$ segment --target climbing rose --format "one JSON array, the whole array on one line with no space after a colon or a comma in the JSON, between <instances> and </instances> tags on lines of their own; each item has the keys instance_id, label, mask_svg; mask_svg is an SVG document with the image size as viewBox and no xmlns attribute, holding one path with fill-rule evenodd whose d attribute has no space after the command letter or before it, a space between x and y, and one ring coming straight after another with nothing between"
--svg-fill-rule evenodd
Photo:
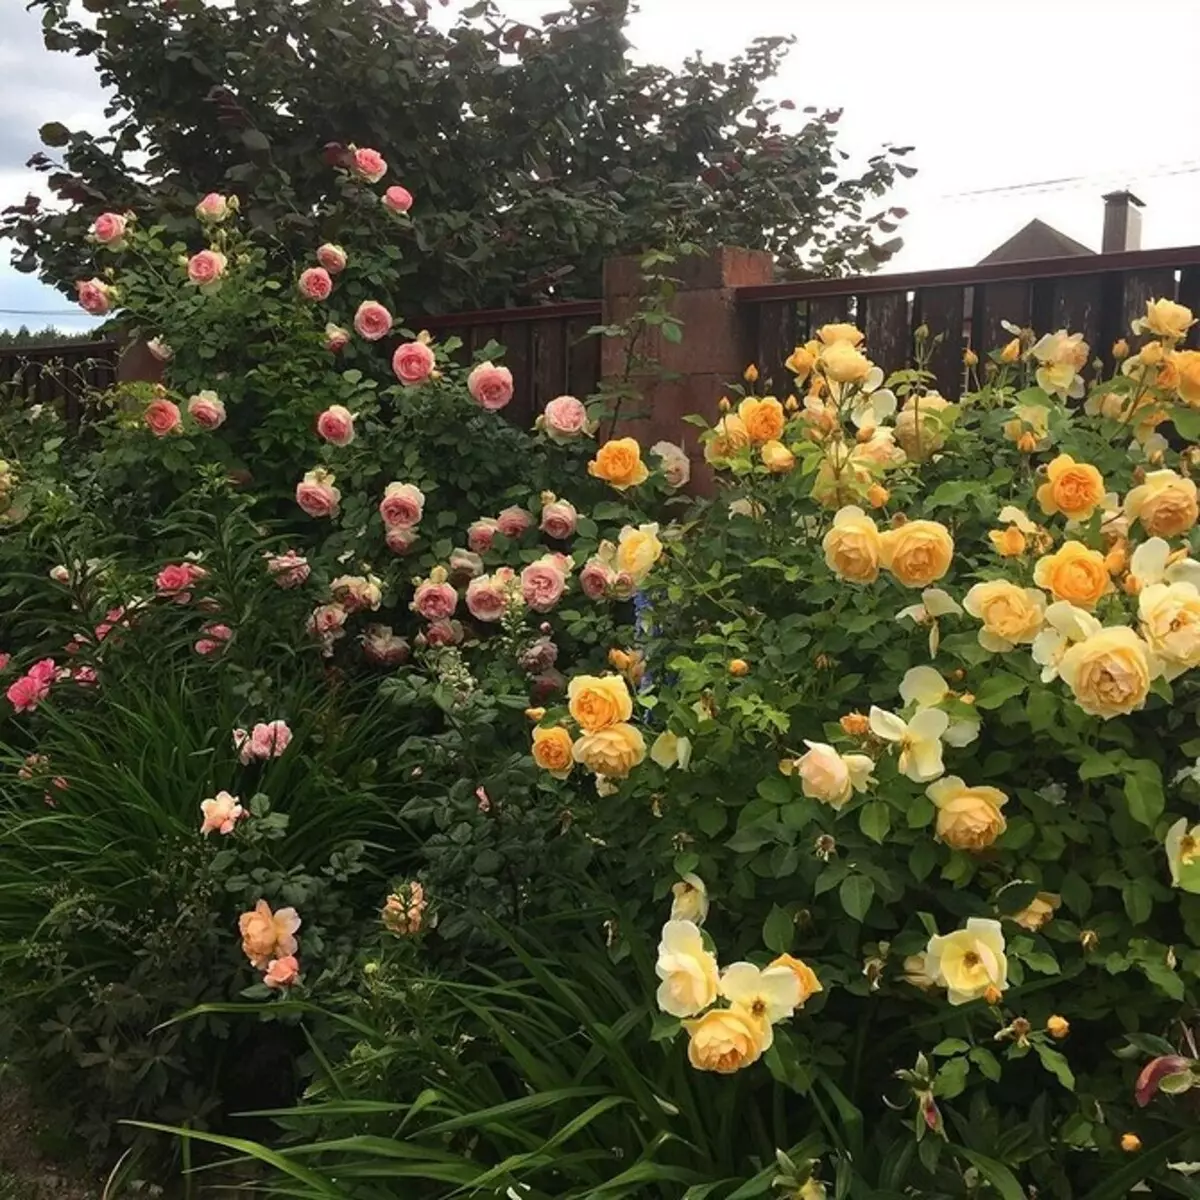
<instances>
[{"instance_id":1,"label":"climbing rose","mask_svg":"<svg viewBox=\"0 0 1200 1200\"><path fill-rule=\"evenodd\" d=\"M468 391L477 404L489 411L497 411L505 406L511 401L514 391L512 374L508 368L495 366L488 360L477 365L470 373L467 381Z\"/></svg>"}]
</instances>

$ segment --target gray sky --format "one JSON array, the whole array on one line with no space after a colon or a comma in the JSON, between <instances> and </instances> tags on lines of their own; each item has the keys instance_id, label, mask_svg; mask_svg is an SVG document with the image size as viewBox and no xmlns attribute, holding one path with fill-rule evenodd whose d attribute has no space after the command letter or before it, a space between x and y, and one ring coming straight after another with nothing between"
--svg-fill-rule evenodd
<instances>
[{"instance_id":1,"label":"gray sky","mask_svg":"<svg viewBox=\"0 0 1200 1200\"><path fill-rule=\"evenodd\" d=\"M840 144L855 157L865 157L884 141L917 146L910 159L920 174L896 189L889 200L911 210L901 230L906 245L887 270L910 270L971 265L1035 216L1098 250L1104 192L1129 186L1145 201L1143 246L1200 245L1200 81L1170 48L1200 44L1200 0L1157 0L1143 25L1128 0L856 0L845 5L813 0L643 0L630 30L638 56L674 65L697 48L710 58L724 57L756 36L791 32L800 40L776 83L777 95L803 105L845 108ZM48 119L102 131L102 96L86 62L42 49L38 22L15 0L0 0L6 7L0 50L0 206L22 199L34 176L21 165L38 147L36 129ZM62 296L7 267L7 246L0 246L0 309L69 310ZM77 327L87 319L0 313L0 327L19 325ZM499 0L509 14L531 20L560 6L555 0Z\"/></svg>"}]
</instances>

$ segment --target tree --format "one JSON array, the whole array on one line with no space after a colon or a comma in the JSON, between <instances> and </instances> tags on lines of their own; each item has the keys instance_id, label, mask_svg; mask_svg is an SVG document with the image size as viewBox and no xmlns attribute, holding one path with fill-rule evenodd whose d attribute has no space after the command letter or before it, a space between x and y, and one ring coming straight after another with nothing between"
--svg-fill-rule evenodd
<instances>
[{"instance_id":1,"label":"tree","mask_svg":"<svg viewBox=\"0 0 1200 1200\"><path fill-rule=\"evenodd\" d=\"M0 330L0 349L53 346L70 343L91 341L96 335L92 330L74 331L63 331L52 325L39 330L30 330L25 324L14 330Z\"/></svg>"},{"instance_id":2,"label":"tree","mask_svg":"<svg viewBox=\"0 0 1200 1200\"><path fill-rule=\"evenodd\" d=\"M793 104L762 97L792 39L766 37L724 65L691 58L680 71L630 62L624 32L630 0L577 0L536 26L504 18L488 0L467 7L448 33L430 23L428 0L241 0L85 0L95 22L72 19L69 0L31 0L42 11L47 48L92 57L111 94L112 134L98 139L51 121L40 131L46 145L62 151L61 162L39 152L31 161L69 208L51 213L32 198L6 211L0 230L17 241L14 264L68 291L84 267L79 248L89 222L101 211L132 209L178 231L201 193L235 191L252 221L297 259L337 232L320 209L347 144L377 147L417 198L410 231L412 301L426 313L598 294L603 258L680 238L770 249L786 272L831 273L870 269L895 251L897 208L866 212L907 167L897 159L911 148L884 147L859 174L843 175L834 129L839 113L810 110L799 130L784 127Z\"/></svg>"}]
</instances>

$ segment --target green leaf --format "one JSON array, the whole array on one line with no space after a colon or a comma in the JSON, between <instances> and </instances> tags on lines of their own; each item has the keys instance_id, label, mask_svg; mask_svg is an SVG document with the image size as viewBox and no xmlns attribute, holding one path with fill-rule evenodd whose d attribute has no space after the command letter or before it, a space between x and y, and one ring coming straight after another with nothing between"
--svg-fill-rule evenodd
<instances>
[{"instance_id":1,"label":"green leaf","mask_svg":"<svg viewBox=\"0 0 1200 1200\"><path fill-rule=\"evenodd\" d=\"M915 844L909 854L908 862L909 870L918 882L924 881L929 875L937 861L938 855L938 850L935 843L930 839L926 838L919 841Z\"/></svg>"},{"instance_id":2,"label":"green leaf","mask_svg":"<svg viewBox=\"0 0 1200 1200\"><path fill-rule=\"evenodd\" d=\"M944 1039L935 1046L932 1051L933 1056L943 1057L964 1052L970 1049L969 1043L959 1038L950 1037Z\"/></svg>"},{"instance_id":3,"label":"green leaf","mask_svg":"<svg viewBox=\"0 0 1200 1200\"><path fill-rule=\"evenodd\" d=\"M987 677L976 693L976 708L990 710L999 708L1009 699L1026 690L1029 685L1027 681L1007 672L998 672Z\"/></svg>"},{"instance_id":4,"label":"green leaf","mask_svg":"<svg viewBox=\"0 0 1200 1200\"><path fill-rule=\"evenodd\" d=\"M1041 1040L1034 1040L1033 1045L1044 1067L1058 1079L1064 1087L1071 1091L1075 1090L1075 1077L1065 1056L1059 1051Z\"/></svg>"},{"instance_id":5,"label":"green leaf","mask_svg":"<svg viewBox=\"0 0 1200 1200\"><path fill-rule=\"evenodd\" d=\"M1200 411L1180 404L1171 410L1171 419L1178 433L1185 439L1189 441L1200 441ZM43 134L43 141L47 140Z\"/></svg>"},{"instance_id":6,"label":"green leaf","mask_svg":"<svg viewBox=\"0 0 1200 1200\"><path fill-rule=\"evenodd\" d=\"M969 1053L970 1060L978 1067L980 1071L989 1081L996 1082L1002 1078L1002 1068L995 1055L985 1047L977 1046L971 1049Z\"/></svg>"},{"instance_id":7,"label":"green leaf","mask_svg":"<svg viewBox=\"0 0 1200 1200\"><path fill-rule=\"evenodd\" d=\"M1152 827L1165 809L1165 796L1163 791L1161 773L1157 765L1146 760L1138 760L1129 764L1133 771L1126 776L1124 790L1131 817L1144 826Z\"/></svg>"},{"instance_id":8,"label":"green leaf","mask_svg":"<svg viewBox=\"0 0 1200 1200\"><path fill-rule=\"evenodd\" d=\"M959 1056L948 1059L938 1070L934 1082L935 1094L947 1100L959 1095L965 1090L967 1077L969 1073L970 1065L967 1058Z\"/></svg>"},{"instance_id":9,"label":"green leaf","mask_svg":"<svg viewBox=\"0 0 1200 1200\"><path fill-rule=\"evenodd\" d=\"M843 910L851 917L861 922L865 918L875 894L875 885L873 881L861 875L851 875L844 879L839 889L839 896Z\"/></svg>"},{"instance_id":10,"label":"green leaf","mask_svg":"<svg viewBox=\"0 0 1200 1200\"><path fill-rule=\"evenodd\" d=\"M1026 1193L1007 1166L976 1151L962 1147L954 1147L954 1152L967 1159L996 1190L1003 1200L1027 1200Z\"/></svg>"},{"instance_id":11,"label":"green leaf","mask_svg":"<svg viewBox=\"0 0 1200 1200\"><path fill-rule=\"evenodd\" d=\"M1150 917L1153 909L1153 899L1144 882L1139 880L1130 880L1122 888L1122 899L1127 914L1131 922L1136 925L1144 924Z\"/></svg>"},{"instance_id":12,"label":"green leaf","mask_svg":"<svg viewBox=\"0 0 1200 1200\"><path fill-rule=\"evenodd\" d=\"M860 810L859 819L859 825L861 832L875 842L882 844L890 829L891 822L890 809L886 803L879 801L874 801L867 804Z\"/></svg>"},{"instance_id":13,"label":"green leaf","mask_svg":"<svg viewBox=\"0 0 1200 1200\"><path fill-rule=\"evenodd\" d=\"M1092 752L1086 752L1079 769L1079 778L1084 781L1107 776L1121 774L1122 770L1123 755L1118 752L1103 754Z\"/></svg>"},{"instance_id":14,"label":"green leaf","mask_svg":"<svg viewBox=\"0 0 1200 1200\"><path fill-rule=\"evenodd\" d=\"M1017 881L1002 888L996 895L996 907L1001 914L1010 915L1020 912L1030 904L1039 891L1038 884L1028 881Z\"/></svg>"},{"instance_id":15,"label":"green leaf","mask_svg":"<svg viewBox=\"0 0 1200 1200\"><path fill-rule=\"evenodd\" d=\"M795 928L794 920L788 910L776 904L771 909L763 925L762 935L763 941L768 949L778 954L789 953L792 947Z\"/></svg>"}]
</instances>

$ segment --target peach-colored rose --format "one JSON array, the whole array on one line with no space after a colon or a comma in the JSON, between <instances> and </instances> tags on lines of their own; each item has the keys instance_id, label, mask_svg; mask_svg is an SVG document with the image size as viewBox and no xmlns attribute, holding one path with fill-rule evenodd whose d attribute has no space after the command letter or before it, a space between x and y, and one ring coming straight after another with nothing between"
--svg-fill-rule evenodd
<instances>
[{"instance_id":1,"label":"peach-colored rose","mask_svg":"<svg viewBox=\"0 0 1200 1200\"><path fill-rule=\"evenodd\" d=\"M77 281L75 285L79 304L88 313L94 316L103 316L109 312L116 298L116 290L98 278Z\"/></svg>"},{"instance_id":2,"label":"peach-colored rose","mask_svg":"<svg viewBox=\"0 0 1200 1200\"><path fill-rule=\"evenodd\" d=\"M1009 798L1004 792L994 787L978 785L969 788L959 776L946 776L929 785L927 795L937 810L936 832L939 840L955 849L977 851L987 848L1006 830L1006 821L1001 811Z\"/></svg>"},{"instance_id":3,"label":"peach-colored rose","mask_svg":"<svg viewBox=\"0 0 1200 1200\"><path fill-rule=\"evenodd\" d=\"M552 726L538 726L533 729L531 754L536 765L558 779L566 779L573 768L573 740L567 729L559 724Z\"/></svg>"},{"instance_id":4,"label":"peach-colored rose","mask_svg":"<svg viewBox=\"0 0 1200 1200\"><path fill-rule=\"evenodd\" d=\"M331 517L337 514L340 501L340 490L333 486L335 476L321 467L306 473L301 482L297 484L295 496L298 505L307 515L317 518Z\"/></svg>"},{"instance_id":5,"label":"peach-colored rose","mask_svg":"<svg viewBox=\"0 0 1200 1200\"><path fill-rule=\"evenodd\" d=\"M190 281L202 287L210 287L220 282L227 268L227 260L225 255L219 251L209 249L198 252L187 260L187 273Z\"/></svg>"},{"instance_id":6,"label":"peach-colored rose","mask_svg":"<svg viewBox=\"0 0 1200 1200\"><path fill-rule=\"evenodd\" d=\"M309 631L321 637L332 635L339 635L346 622L348 614L340 604L325 604L317 607L309 617L308 624Z\"/></svg>"},{"instance_id":7,"label":"peach-colored rose","mask_svg":"<svg viewBox=\"0 0 1200 1200\"><path fill-rule=\"evenodd\" d=\"M285 589L291 589L302 585L310 575L310 568L306 558L289 549L282 554L267 556L267 569L276 585Z\"/></svg>"},{"instance_id":8,"label":"peach-colored rose","mask_svg":"<svg viewBox=\"0 0 1200 1200\"><path fill-rule=\"evenodd\" d=\"M614 584L616 577L616 572L610 565L597 557L587 560L578 577L581 589L589 599L598 600L605 598Z\"/></svg>"},{"instance_id":9,"label":"peach-colored rose","mask_svg":"<svg viewBox=\"0 0 1200 1200\"><path fill-rule=\"evenodd\" d=\"M595 774L611 779L621 779L627 777L630 771L644 760L646 752L643 736L637 728L630 724L622 722L594 732L582 734L573 747L573 758Z\"/></svg>"},{"instance_id":10,"label":"peach-colored rose","mask_svg":"<svg viewBox=\"0 0 1200 1200\"><path fill-rule=\"evenodd\" d=\"M451 551L448 561L448 569L452 582L465 582L484 573L482 559L478 553L462 548L456 548Z\"/></svg>"},{"instance_id":11,"label":"peach-colored rose","mask_svg":"<svg viewBox=\"0 0 1200 1200\"><path fill-rule=\"evenodd\" d=\"M351 171L354 175L368 183L377 183L387 171L387 164L380 153L374 149L365 147L352 149Z\"/></svg>"},{"instance_id":12,"label":"peach-colored rose","mask_svg":"<svg viewBox=\"0 0 1200 1200\"><path fill-rule=\"evenodd\" d=\"M365 656L369 662L381 666L392 666L404 663L409 657L410 649L408 641L404 638L394 634L391 625L371 624L365 629L361 639Z\"/></svg>"},{"instance_id":13,"label":"peach-colored rose","mask_svg":"<svg viewBox=\"0 0 1200 1200\"><path fill-rule=\"evenodd\" d=\"M418 534L413 528L398 526L390 526L386 528L385 537L386 545L391 552L398 555L405 555L411 551L417 540Z\"/></svg>"},{"instance_id":14,"label":"peach-colored rose","mask_svg":"<svg viewBox=\"0 0 1200 1200\"><path fill-rule=\"evenodd\" d=\"M564 540L573 536L576 530L578 514L573 504L565 500L554 499L544 505L541 512L540 528L548 537L558 540Z\"/></svg>"},{"instance_id":15,"label":"peach-colored rose","mask_svg":"<svg viewBox=\"0 0 1200 1200\"><path fill-rule=\"evenodd\" d=\"M491 623L500 620L504 613L507 602L507 589L502 578L491 575L484 575L472 579L467 586L465 600L469 612L478 620Z\"/></svg>"},{"instance_id":16,"label":"peach-colored rose","mask_svg":"<svg viewBox=\"0 0 1200 1200\"><path fill-rule=\"evenodd\" d=\"M1182 401L1192 407L1200 406L1200 351L1195 350L1173 351L1170 362L1177 376L1175 386Z\"/></svg>"},{"instance_id":17,"label":"peach-colored rose","mask_svg":"<svg viewBox=\"0 0 1200 1200\"><path fill-rule=\"evenodd\" d=\"M178 406L173 402L160 396L148 404L143 414L144 422L154 435L161 438L179 430L181 426L181 415Z\"/></svg>"},{"instance_id":18,"label":"peach-colored rose","mask_svg":"<svg viewBox=\"0 0 1200 1200\"><path fill-rule=\"evenodd\" d=\"M447 646L460 644L464 637L464 630L462 625L458 620L440 619L432 622L428 625L424 632L425 641L431 646Z\"/></svg>"},{"instance_id":19,"label":"peach-colored rose","mask_svg":"<svg viewBox=\"0 0 1200 1200\"><path fill-rule=\"evenodd\" d=\"M1197 486L1194 480L1182 477L1170 468L1148 472L1142 484L1130 490L1124 501L1124 512L1129 521L1138 520L1149 535L1168 538L1185 533L1195 525L1200 514L1197 499Z\"/></svg>"},{"instance_id":20,"label":"peach-colored rose","mask_svg":"<svg viewBox=\"0 0 1200 1200\"><path fill-rule=\"evenodd\" d=\"M963 607L967 613L980 619L984 625L979 634L979 642L984 648L994 652L1008 652L1017 644L1032 643L1044 626L1046 603L1044 594L1037 589L1023 588L1007 580L992 580L974 584L963 599Z\"/></svg>"},{"instance_id":21,"label":"peach-colored rose","mask_svg":"<svg viewBox=\"0 0 1200 1200\"><path fill-rule=\"evenodd\" d=\"M855 583L871 583L878 577L881 548L881 538L874 521L856 506L845 506L837 513L832 527L826 535L822 543L826 563L839 577Z\"/></svg>"},{"instance_id":22,"label":"peach-colored rose","mask_svg":"<svg viewBox=\"0 0 1200 1200\"><path fill-rule=\"evenodd\" d=\"M517 505L513 505L501 511L498 515L496 522L498 531L510 539L518 539L533 526L533 516L529 511Z\"/></svg>"},{"instance_id":23,"label":"peach-colored rose","mask_svg":"<svg viewBox=\"0 0 1200 1200\"><path fill-rule=\"evenodd\" d=\"M467 533L467 541L469 549L480 554L488 552L492 547L494 537L499 529L498 522L492 518L481 518L469 525Z\"/></svg>"},{"instance_id":24,"label":"peach-colored rose","mask_svg":"<svg viewBox=\"0 0 1200 1200\"><path fill-rule=\"evenodd\" d=\"M382 205L394 214L406 214L413 205L413 196L405 187L394 185L386 189L382 199Z\"/></svg>"},{"instance_id":25,"label":"peach-colored rose","mask_svg":"<svg viewBox=\"0 0 1200 1200\"><path fill-rule=\"evenodd\" d=\"M382 601L382 587L379 579L372 575L343 575L330 582L330 591L332 599L343 606L349 614L368 610L377 612Z\"/></svg>"},{"instance_id":26,"label":"peach-colored rose","mask_svg":"<svg viewBox=\"0 0 1200 1200\"><path fill-rule=\"evenodd\" d=\"M642 483L648 478L649 472L641 458L641 447L635 438L620 438L608 441L599 447L594 458L588 464L589 474L606 482L616 489L622 491Z\"/></svg>"},{"instance_id":27,"label":"peach-colored rose","mask_svg":"<svg viewBox=\"0 0 1200 1200\"><path fill-rule=\"evenodd\" d=\"M337 353L347 345L350 340L350 333L345 328L332 323L327 323L324 333L324 344L327 350L333 353Z\"/></svg>"},{"instance_id":28,"label":"peach-colored rose","mask_svg":"<svg viewBox=\"0 0 1200 1200\"><path fill-rule=\"evenodd\" d=\"M127 217L111 212L106 212L98 216L91 227L90 236L98 244L107 246L113 249L118 249L125 235L127 226Z\"/></svg>"},{"instance_id":29,"label":"peach-colored rose","mask_svg":"<svg viewBox=\"0 0 1200 1200\"><path fill-rule=\"evenodd\" d=\"M393 481L387 487L379 506L381 516L386 526L411 529L417 526L422 519L425 500L424 494L419 488L412 484Z\"/></svg>"},{"instance_id":30,"label":"peach-colored rose","mask_svg":"<svg viewBox=\"0 0 1200 1200\"><path fill-rule=\"evenodd\" d=\"M345 250L339 245L324 242L316 251L316 257L319 264L331 275L335 275L344 270L347 264L347 256Z\"/></svg>"},{"instance_id":31,"label":"peach-colored rose","mask_svg":"<svg viewBox=\"0 0 1200 1200\"><path fill-rule=\"evenodd\" d=\"M323 266L306 268L298 277L298 290L304 298L315 301L322 301L328 298L332 291L332 280L330 274Z\"/></svg>"},{"instance_id":32,"label":"peach-colored rose","mask_svg":"<svg viewBox=\"0 0 1200 1200\"><path fill-rule=\"evenodd\" d=\"M422 884L418 882L412 882L389 896L381 913L382 922L387 930L399 936L410 936L420 932L423 915L427 902Z\"/></svg>"},{"instance_id":33,"label":"peach-colored rose","mask_svg":"<svg viewBox=\"0 0 1200 1200\"><path fill-rule=\"evenodd\" d=\"M660 441L651 446L651 453L659 458L664 480L669 488L676 489L686 485L690 478L690 460L687 454L679 445L665 441Z\"/></svg>"},{"instance_id":34,"label":"peach-colored rose","mask_svg":"<svg viewBox=\"0 0 1200 1200\"><path fill-rule=\"evenodd\" d=\"M318 416L316 428L319 437L335 446L344 446L353 442L355 434L353 414L342 405L332 405Z\"/></svg>"},{"instance_id":35,"label":"peach-colored rose","mask_svg":"<svg viewBox=\"0 0 1200 1200\"><path fill-rule=\"evenodd\" d=\"M297 948L296 932L301 927L301 920L294 908L288 907L273 912L266 899L260 899L252 911L242 914L239 919L239 930L242 936L242 948L252 965L259 969L265 969L271 960L294 955Z\"/></svg>"},{"instance_id":36,"label":"peach-colored rose","mask_svg":"<svg viewBox=\"0 0 1200 1200\"><path fill-rule=\"evenodd\" d=\"M1113 589L1104 554L1089 548L1079 541L1069 540L1063 544L1056 553L1042 557L1035 563L1034 582L1038 587L1049 590L1056 601L1067 601L1079 607L1091 610L1105 594Z\"/></svg>"},{"instance_id":37,"label":"peach-colored rose","mask_svg":"<svg viewBox=\"0 0 1200 1200\"><path fill-rule=\"evenodd\" d=\"M205 799L201 804L202 817L201 834L205 836L214 831L224 835L232 833L238 821L249 815L241 805L238 797L226 791L219 791L215 798Z\"/></svg>"},{"instance_id":38,"label":"peach-colored rose","mask_svg":"<svg viewBox=\"0 0 1200 1200\"><path fill-rule=\"evenodd\" d=\"M1107 628L1071 645L1063 655L1059 664L1059 675L1070 689L1083 712L1106 719L1139 710L1143 707L1152 681L1161 672L1161 666L1146 643L1131 629L1124 626Z\"/></svg>"},{"instance_id":39,"label":"peach-colored rose","mask_svg":"<svg viewBox=\"0 0 1200 1200\"><path fill-rule=\"evenodd\" d=\"M203 429L212 430L221 426L226 418L226 408L215 391L206 390L198 393L189 398L187 409L189 416Z\"/></svg>"},{"instance_id":40,"label":"peach-colored rose","mask_svg":"<svg viewBox=\"0 0 1200 1200\"><path fill-rule=\"evenodd\" d=\"M1086 463L1077 463L1070 455L1060 454L1047 465L1047 481L1037 488L1037 500L1044 513L1051 515L1060 512L1072 520L1086 521L1103 502L1105 493L1104 481L1096 467Z\"/></svg>"},{"instance_id":41,"label":"peach-colored rose","mask_svg":"<svg viewBox=\"0 0 1200 1200\"><path fill-rule=\"evenodd\" d=\"M368 300L361 303L355 313L354 326L359 335L369 341L376 341L386 336L392 328L393 320L391 313L380 303Z\"/></svg>"},{"instance_id":42,"label":"peach-colored rose","mask_svg":"<svg viewBox=\"0 0 1200 1200\"><path fill-rule=\"evenodd\" d=\"M506 367L496 366L488 360L475 366L468 376L467 385L469 393L478 405L489 411L497 411L507 405L512 398L514 390L512 372Z\"/></svg>"},{"instance_id":43,"label":"peach-colored rose","mask_svg":"<svg viewBox=\"0 0 1200 1200\"><path fill-rule=\"evenodd\" d=\"M418 340L400 345L394 353L392 360L393 371L398 379L408 387L425 382L433 373L436 361L434 353L428 345Z\"/></svg>"},{"instance_id":44,"label":"peach-colored rose","mask_svg":"<svg viewBox=\"0 0 1200 1200\"><path fill-rule=\"evenodd\" d=\"M915 520L880 534L880 564L892 573L903 585L911 587L925 587L943 577L948 570L953 556L954 544L948 530L941 523L927 520Z\"/></svg>"},{"instance_id":45,"label":"peach-colored rose","mask_svg":"<svg viewBox=\"0 0 1200 1200\"><path fill-rule=\"evenodd\" d=\"M266 986L273 989L286 988L293 986L299 980L299 966L297 958L293 955L286 955L270 961L264 974L263 981Z\"/></svg>"},{"instance_id":46,"label":"peach-colored rose","mask_svg":"<svg viewBox=\"0 0 1200 1200\"><path fill-rule=\"evenodd\" d=\"M749 434L740 416L732 412L726 412L713 428L705 444L704 455L706 461L719 466L749 445ZM620 439L622 443L632 441L632 439Z\"/></svg>"},{"instance_id":47,"label":"peach-colored rose","mask_svg":"<svg viewBox=\"0 0 1200 1200\"><path fill-rule=\"evenodd\" d=\"M534 611L544 613L552 610L561 598L566 586L566 574L552 556L547 556L523 568L520 578L522 594L528 607Z\"/></svg>"},{"instance_id":48,"label":"peach-colored rose","mask_svg":"<svg viewBox=\"0 0 1200 1200\"><path fill-rule=\"evenodd\" d=\"M582 402L572 395L563 395L549 401L540 419L540 425L551 439L558 442L570 441L587 433L588 421L586 409Z\"/></svg>"},{"instance_id":49,"label":"peach-colored rose","mask_svg":"<svg viewBox=\"0 0 1200 1200\"><path fill-rule=\"evenodd\" d=\"M276 719L266 723L257 723L253 728L248 740L249 753L248 758L265 760L280 757L290 744L293 736L289 726L285 720ZM249 761L243 757L243 762Z\"/></svg>"},{"instance_id":50,"label":"peach-colored rose","mask_svg":"<svg viewBox=\"0 0 1200 1200\"><path fill-rule=\"evenodd\" d=\"M425 619L432 622L446 619L452 616L457 607L458 595L454 587L446 581L439 581L431 578L422 582L416 589L411 605L412 610Z\"/></svg>"},{"instance_id":51,"label":"peach-colored rose","mask_svg":"<svg viewBox=\"0 0 1200 1200\"><path fill-rule=\"evenodd\" d=\"M228 198L219 193L212 192L205 195L197 204L195 208L195 215L200 221L210 223L219 223L226 219L231 208Z\"/></svg>"},{"instance_id":52,"label":"peach-colored rose","mask_svg":"<svg viewBox=\"0 0 1200 1200\"><path fill-rule=\"evenodd\" d=\"M744 1008L713 1009L696 1019L684 1021L684 1027L689 1035L688 1053L689 1061L695 1069L723 1074L731 1074L756 1062L761 1056L768 1037L769 1024Z\"/></svg>"}]
</instances>

